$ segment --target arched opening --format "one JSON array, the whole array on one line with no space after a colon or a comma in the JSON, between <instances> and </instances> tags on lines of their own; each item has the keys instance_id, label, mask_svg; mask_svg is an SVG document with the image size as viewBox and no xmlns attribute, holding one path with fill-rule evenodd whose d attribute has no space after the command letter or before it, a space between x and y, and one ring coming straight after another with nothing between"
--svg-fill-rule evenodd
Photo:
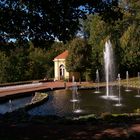
<instances>
[{"instance_id":1,"label":"arched opening","mask_svg":"<svg viewBox=\"0 0 140 140\"><path fill-rule=\"evenodd\" d=\"M60 80L64 80L65 72L65 68L63 64L59 66L61 67L59 69L60 73Z\"/></svg>"}]
</instances>

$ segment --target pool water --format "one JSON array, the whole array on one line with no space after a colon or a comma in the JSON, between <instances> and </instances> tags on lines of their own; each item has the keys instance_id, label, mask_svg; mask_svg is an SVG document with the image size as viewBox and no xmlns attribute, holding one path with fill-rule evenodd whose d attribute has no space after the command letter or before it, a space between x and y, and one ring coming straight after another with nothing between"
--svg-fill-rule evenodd
<instances>
[{"instance_id":1,"label":"pool water","mask_svg":"<svg viewBox=\"0 0 140 140\"><path fill-rule=\"evenodd\" d=\"M0 112L1 114L5 114L7 112L11 112L15 110L23 107L27 104L30 103L33 97L32 94L31 96L25 97L14 99L10 99L3 103L0 103Z\"/></svg>"},{"instance_id":2,"label":"pool water","mask_svg":"<svg viewBox=\"0 0 140 140\"><path fill-rule=\"evenodd\" d=\"M133 113L136 109L140 108L140 98L136 97L136 96L139 92L138 93L138 89L132 89L128 92L125 91L125 88L121 87L120 91L119 93L118 87L112 87L111 93L116 96L115 100L113 99L105 99L104 100L103 95L105 95L105 88L101 88L100 91L100 93L95 93L95 90L78 90L75 94L72 89L62 90L58 90L50 92L48 92L49 96L49 100L47 101L43 104L28 111L29 114L32 115L49 115L66 116L81 115L96 114L100 114L105 112L116 113ZM77 98L76 99L75 103L74 101L72 102L73 97ZM119 94L120 92L120 96Z\"/></svg>"}]
</instances>

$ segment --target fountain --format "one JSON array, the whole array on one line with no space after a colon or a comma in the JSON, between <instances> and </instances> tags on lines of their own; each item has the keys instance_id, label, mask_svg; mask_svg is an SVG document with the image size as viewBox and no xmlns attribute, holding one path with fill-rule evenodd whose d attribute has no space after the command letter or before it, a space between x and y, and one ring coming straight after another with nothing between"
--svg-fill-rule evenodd
<instances>
[{"instance_id":1,"label":"fountain","mask_svg":"<svg viewBox=\"0 0 140 140\"><path fill-rule=\"evenodd\" d=\"M77 90L76 81L75 84L72 88L72 99L69 101L74 102L78 102L77 95Z\"/></svg>"},{"instance_id":2,"label":"fountain","mask_svg":"<svg viewBox=\"0 0 140 140\"><path fill-rule=\"evenodd\" d=\"M139 86L137 92L139 93L134 97L140 97L140 72L138 72L138 84Z\"/></svg>"},{"instance_id":3,"label":"fountain","mask_svg":"<svg viewBox=\"0 0 140 140\"><path fill-rule=\"evenodd\" d=\"M12 100L10 98L8 102L9 102L9 112L12 112Z\"/></svg>"},{"instance_id":4,"label":"fountain","mask_svg":"<svg viewBox=\"0 0 140 140\"><path fill-rule=\"evenodd\" d=\"M72 78L72 99L69 101L73 102L77 102L78 101L77 96L77 82L76 84L75 79L73 75Z\"/></svg>"},{"instance_id":5,"label":"fountain","mask_svg":"<svg viewBox=\"0 0 140 140\"><path fill-rule=\"evenodd\" d=\"M117 106L119 106L117 107L122 106L121 101L120 88L120 74L118 74L118 92L119 90L118 97L118 103L114 105Z\"/></svg>"},{"instance_id":6,"label":"fountain","mask_svg":"<svg viewBox=\"0 0 140 140\"><path fill-rule=\"evenodd\" d=\"M114 80L114 70L115 72L114 65L113 50L110 40L108 40L107 42L106 40L104 54L104 59L105 73L106 87L106 95L102 97L104 98L107 99L115 99L116 101L116 97L110 94L113 94L111 93L110 92L109 86L109 82L110 82Z\"/></svg>"},{"instance_id":7,"label":"fountain","mask_svg":"<svg viewBox=\"0 0 140 140\"><path fill-rule=\"evenodd\" d=\"M101 98L101 94L105 94L106 90L107 89L103 87L99 90L103 93L99 94L90 94L94 92L95 91L90 89L80 90L79 88L78 92L79 98L78 96L79 101L75 102L70 102L70 101L72 98L72 91L64 89L56 91L51 91L49 94L51 100L49 100L42 105L41 105L30 110L27 112L31 115L53 115L70 117L86 115L95 114L100 114L103 112L109 112L115 114L133 113L135 109L139 108L140 106L140 100L133 96L136 95L137 91L137 89L133 89L133 91L131 92L125 92L123 87L122 89L120 84L120 95L118 86L114 86L113 89L114 90L113 94L116 95L117 98L120 97L117 101ZM118 105L122 104L122 106L115 106L115 104L119 104ZM0 106L0 110L2 107L3 106ZM116 84L119 84L119 81L117 81L118 83ZM79 111L81 110L82 112ZM119 100L120 98L120 102Z\"/></svg>"},{"instance_id":8,"label":"fountain","mask_svg":"<svg viewBox=\"0 0 140 140\"><path fill-rule=\"evenodd\" d=\"M79 96L77 96L77 100L78 98L77 102L73 102L73 113L79 114L77 113L82 113L83 111L80 107L80 103ZM79 95L78 93L77 95Z\"/></svg>"},{"instance_id":9,"label":"fountain","mask_svg":"<svg viewBox=\"0 0 140 140\"><path fill-rule=\"evenodd\" d=\"M99 88L99 72L97 68L96 73L96 81L95 79L96 85L96 91L93 93L100 93Z\"/></svg>"},{"instance_id":10,"label":"fountain","mask_svg":"<svg viewBox=\"0 0 140 140\"><path fill-rule=\"evenodd\" d=\"M76 82L75 81L75 77L73 75L72 77L72 83Z\"/></svg>"},{"instance_id":11,"label":"fountain","mask_svg":"<svg viewBox=\"0 0 140 140\"><path fill-rule=\"evenodd\" d=\"M77 88L77 83L75 82L75 78L76 77L72 76L72 99L70 100L73 104L73 112L76 113L81 113L82 111L80 108L79 102L80 102L78 93Z\"/></svg>"},{"instance_id":12,"label":"fountain","mask_svg":"<svg viewBox=\"0 0 140 140\"><path fill-rule=\"evenodd\" d=\"M126 83L127 81L126 90L124 91L128 92L132 91L129 89L129 74L127 70L126 72Z\"/></svg>"}]
</instances>

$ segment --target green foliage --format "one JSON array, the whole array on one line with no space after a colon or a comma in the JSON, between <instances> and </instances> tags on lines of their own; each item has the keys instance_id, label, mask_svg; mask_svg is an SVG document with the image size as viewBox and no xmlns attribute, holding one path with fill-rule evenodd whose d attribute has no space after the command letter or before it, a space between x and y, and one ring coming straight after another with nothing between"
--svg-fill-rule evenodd
<instances>
[{"instance_id":1,"label":"green foliage","mask_svg":"<svg viewBox=\"0 0 140 140\"><path fill-rule=\"evenodd\" d=\"M0 29L0 39L3 40L7 41L11 38L26 40L27 38L37 43L38 42L42 41L53 40L56 38L65 42L66 41L71 39L75 37L76 33L80 28L79 19L81 18L85 18L87 13L92 13L96 12L101 14L103 18L110 22L116 20L121 17L120 12L118 8L118 0L109 1L95 0L97 1L78 0L74 1L74 0L34 0L7 0L5 1L0 1L0 24L1 22ZM105 18L108 16L110 18Z\"/></svg>"},{"instance_id":2,"label":"green foliage","mask_svg":"<svg viewBox=\"0 0 140 140\"><path fill-rule=\"evenodd\" d=\"M7 76L7 82L14 82L28 80L25 78L27 78L26 74L26 70L28 70L28 47L29 47L27 43L25 44L24 45L25 48L22 47L22 44L20 47L19 45L15 43L15 47L16 46L14 49L10 50L9 56L8 54L7 56L9 60L9 65L7 69L7 73L6 78Z\"/></svg>"},{"instance_id":3,"label":"green foliage","mask_svg":"<svg viewBox=\"0 0 140 140\"><path fill-rule=\"evenodd\" d=\"M32 40L40 42L42 40L54 40L55 38L56 37L64 41L68 40L72 37L75 36L75 32L79 29L78 25L79 21L79 17L83 15L85 13L79 9L77 8L79 7L81 3L77 3L71 0L67 1L61 0L31 0L33 1L27 0L22 1L12 0L6 0L8 1L1 2L0 18L1 22L1 30L2 38L7 39L12 38L21 39L25 40L26 38L27 37Z\"/></svg>"},{"instance_id":4,"label":"green foliage","mask_svg":"<svg viewBox=\"0 0 140 140\"><path fill-rule=\"evenodd\" d=\"M29 51L29 64L28 62L29 68L28 74L30 77L30 79L41 79L45 77L46 73L45 64L46 66L46 60L47 58L46 51L40 48L30 48Z\"/></svg>"},{"instance_id":5,"label":"green foliage","mask_svg":"<svg viewBox=\"0 0 140 140\"><path fill-rule=\"evenodd\" d=\"M135 1L131 1L127 3L128 10L125 10L122 22L121 24L124 26L121 26L123 32L121 37L120 38L120 43L122 50L122 54L121 52L122 57L121 66L121 71L128 70L129 70L132 75L135 76L138 71L140 71L140 66L139 68L140 62L140 23L139 25L140 17L140 1L136 0Z\"/></svg>"},{"instance_id":6,"label":"green foliage","mask_svg":"<svg viewBox=\"0 0 140 140\"><path fill-rule=\"evenodd\" d=\"M9 65L9 60L5 53L0 51L0 83L2 83L6 82L8 77L7 76L7 69Z\"/></svg>"},{"instance_id":7,"label":"green foliage","mask_svg":"<svg viewBox=\"0 0 140 140\"><path fill-rule=\"evenodd\" d=\"M35 47L31 45L30 49L29 50L29 61L30 59L29 65L29 69L28 74L31 80L32 79L41 79L45 77L49 78L52 77L53 77L54 69L54 63L53 61L54 57L55 57L64 50L64 48L63 43L58 43L56 42L52 44L51 48L46 51L45 49L37 48L35 48Z\"/></svg>"},{"instance_id":8,"label":"green foliage","mask_svg":"<svg viewBox=\"0 0 140 140\"><path fill-rule=\"evenodd\" d=\"M69 54L66 60L66 67L67 71L72 72L83 72L87 70L85 69L89 67L90 60L89 62L90 57L90 47L87 43L86 40L78 38L73 39L71 42L70 41L68 52L69 50ZM87 55L88 53L89 55Z\"/></svg>"},{"instance_id":9,"label":"green foliage","mask_svg":"<svg viewBox=\"0 0 140 140\"><path fill-rule=\"evenodd\" d=\"M117 0L113 1L103 1L97 0L96 2L83 0L84 1L75 1L71 0L67 1L63 0L32 0L32 2L28 0L21 1L13 0L8 0L6 1L0 2L0 22L1 20L0 30L0 82L10 82L28 80L37 79L41 79L45 77L53 77L53 69L54 65L53 61L54 57L61 53L68 48L69 54L66 65L68 71L72 72L76 71L82 73L86 71L91 76L95 76L96 69L98 69L101 75L103 67L103 49L106 40L110 39L115 52L117 70L123 75L127 69L131 75L136 75L138 71L140 71L140 10L140 0L120 1L119 4ZM83 30L87 40L76 38L72 40L75 36L80 27L79 22L87 13L87 8L89 14L84 21ZM67 39L72 41L64 45L62 42L52 42L55 38L62 40L66 43ZM5 43L12 38L17 39L15 43ZM33 41L31 42L27 42L27 37ZM82 4L83 8L79 8ZM92 75L89 71L94 73ZM94 12L94 15L90 14Z\"/></svg>"},{"instance_id":10,"label":"green foliage","mask_svg":"<svg viewBox=\"0 0 140 140\"><path fill-rule=\"evenodd\" d=\"M140 27L139 23L140 19L140 6L140 2L136 0L136 1L125 2L118 5L120 10L123 15L122 17L117 20L110 22L108 22L106 18L106 21L100 14L90 15L87 18L84 25L85 30L84 30L88 36L88 43L92 46L91 59L92 57L91 63L92 61L91 68L94 74L97 68L100 72L103 68L103 50L106 39L110 39L115 53L114 53L116 60L117 71L123 74L124 75L125 71L129 70L130 75L136 76L137 72L140 71L140 66L139 68L140 62Z\"/></svg>"},{"instance_id":11,"label":"green foliage","mask_svg":"<svg viewBox=\"0 0 140 140\"><path fill-rule=\"evenodd\" d=\"M89 35L88 42L90 44L91 48L90 54L91 56L90 60L91 64L91 68L90 66L92 73L92 77L95 77L95 73L97 72L94 72L98 69L100 71L102 70L103 66L103 49L105 41L109 33L108 32L108 28L106 24L101 18L98 14L93 15L95 16L91 15L89 16L85 22L85 26L86 30L87 31Z\"/></svg>"},{"instance_id":12,"label":"green foliage","mask_svg":"<svg viewBox=\"0 0 140 140\"><path fill-rule=\"evenodd\" d=\"M139 54L140 50L140 41L139 37L140 35L138 30L139 30L135 25L131 25L127 28L129 29L125 32L124 33L120 40L121 41L121 45L123 49L124 54L123 56L122 63L126 65L128 69L132 71L132 70L137 68L140 63L140 52Z\"/></svg>"},{"instance_id":13,"label":"green foliage","mask_svg":"<svg viewBox=\"0 0 140 140\"><path fill-rule=\"evenodd\" d=\"M88 20L89 24L89 30L90 34L89 39L89 44L93 45L94 46L95 46L100 43L100 41L104 39L106 34L106 28L105 30L106 25L104 21L100 19L102 18L97 14L93 16L89 16L87 20Z\"/></svg>"},{"instance_id":14,"label":"green foliage","mask_svg":"<svg viewBox=\"0 0 140 140\"><path fill-rule=\"evenodd\" d=\"M0 51L0 67L1 65L0 72L0 81L1 83L10 82L24 81L31 80L48 78L52 78L54 73L54 64L53 60L57 55L61 53L66 49L68 45L66 43L65 45L61 42L55 42L47 49L43 48L35 47L33 43L30 41L31 42L23 43L19 42L13 43L12 47L10 44L5 45L0 48L3 51Z\"/></svg>"}]
</instances>

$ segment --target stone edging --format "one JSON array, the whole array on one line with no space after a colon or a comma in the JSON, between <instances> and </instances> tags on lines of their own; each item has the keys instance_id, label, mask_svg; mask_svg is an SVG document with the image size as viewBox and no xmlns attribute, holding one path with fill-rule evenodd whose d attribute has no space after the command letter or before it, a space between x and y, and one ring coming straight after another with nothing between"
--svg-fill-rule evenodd
<instances>
[{"instance_id":1,"label":"stone edging","mask_svg":"<svg viewBox=\"0 0 140 140\"><path fill-rule=\"evenodd\" d=\"M23 108L26 110L28 110L41 104L47 100L49 99L49 97L47 93L44 93L36 92L33 98L32 97L32 101L24 106ZM19 107L19 109L20 109L20 108Z\"/></svg>"}]
</instances>

